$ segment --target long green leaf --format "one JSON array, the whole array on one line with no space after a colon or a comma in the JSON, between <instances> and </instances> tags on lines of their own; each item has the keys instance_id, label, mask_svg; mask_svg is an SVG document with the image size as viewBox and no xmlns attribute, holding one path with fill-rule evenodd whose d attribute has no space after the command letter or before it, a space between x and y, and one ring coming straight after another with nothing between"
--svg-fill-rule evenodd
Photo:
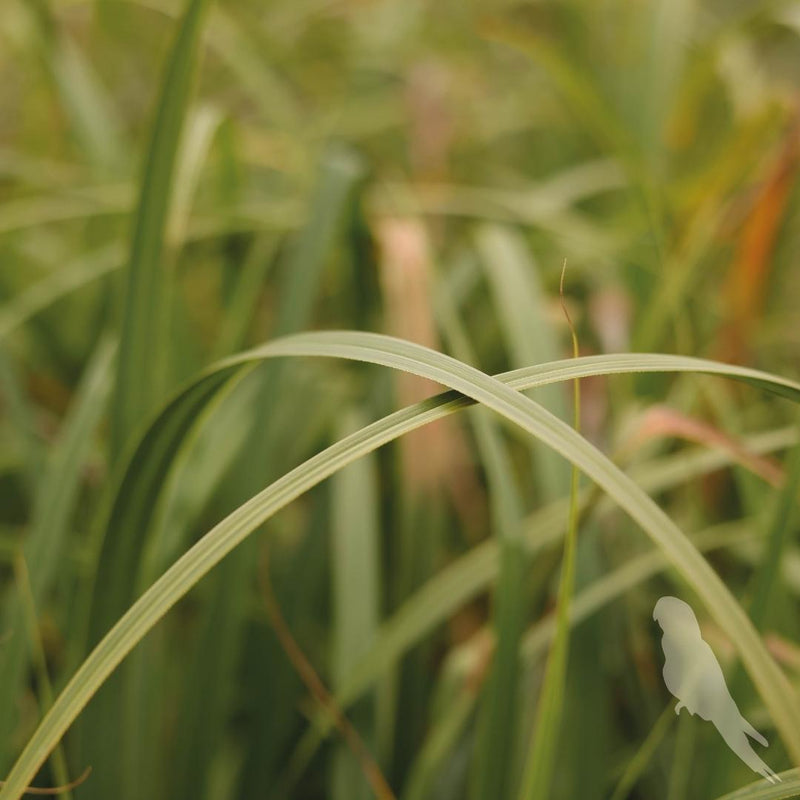
<instances>
[{"instance_id":1,"label":"long green leaf","mask_svg":"<svg viewBox=\"0 0 800 800\"><path fill-rule=\"evenodd\" d=\"M332 480L331 571L332 575L333 637L332 671L335 691L372 643L380 619L381 565L380 551L379 498L376 460L366 457L337 473ZM368 800L371 795L369 783L352 755L341 745L333 754L330 794L333 800ZM374 739L374 709L366 702L362 707L354 709L353 722L368 742ZM348 415L346 427L351 432L362 427L360 415L354 412Z\"/></svg>"},{"instance_id":2,"label":"long green leaf","mask_svg":"<svg viewBox=\"0 0 800 800\"><path fill-rule=\"evenodd\" d=\"M194 731L183 739L171 791L176 798L194 797L198 780L202 782L221 740L230 693L227 686L236 682L236 672L247 631L247 616L232 612L245 604L253 578L256 541L246 543L245 550L224 567L224 578L214 582L221 599L211 601L215 625L223 605L232 611L226 620L225 647L214 646L215 629L207 622L201 643L208 646L202 670L186 684L177 729ZM307 328L320 293L321 280L339 243L362 171L360 160L348 150L329 148L321 156L305 222L279 258L280 284L276 329L285 335ZM284 392L298 391L294 375L287 374L286 364L279 363L251 378L256 392L241 420L246 425L246 443L225 482L238 487L229 501L234 508L281 474L285 464L293 463L287 432L304 420L304 431L315 429L309 414L307 396L289 405L278 402ZM270 258L269 248L271 239L256 245L227 313L238 316L227 340L219 343L223 348L244 337ZM130 664L142 697L151 696L164 668L159 660L157 647L137 653ZM129 737L125 750L149 755L150 762L139 760L130 771L133 777L158 771L148 767L163 749L157 739L159 730L157 716L146 746L139 735ZM140 560L143 540L151 538L150 523L143 519L139 526L125 525L117 534L134 542L128 563L117 562L115 569L124 571ZM116 597L117 608L110 608L102 592L94 598L108 619L119 618L138 595L138 591ZM143 575L139 590L147 586L170 562L161 562L156 572ZM192 425L202 438L209 439L209 426L199 419ZM146 705L133 699L129 706L134 715ZM124 734L142 727L123 721ZM222 435L230 438L230 429L220 425ZM112 526L106 536L118 536ZM292 697L281 698L291 707ZM96 631L98 639L108 626ZM169 461L170 451L164 450L164 458ZM130 680L130 674L120 677L123 682ZM291 434L294 443L303 438Z\"/></svg>"},{"instance_id":3,"label":"long green leaf","mask_svg":"<svg viewBox=\"0 0 800 800\"><path fill-rule=\"evenodd\" d=\"M752 581L748 613L758 627L762 629L769 626L775 615L773 608L785 592L780 579L783 556L797 516L797 500L800 483L800 448L796 447L788 456L786 481L776 497L772 506L768 507L766 517L757 527L763 531L765 546L764 554ZM709 761L708 778L710 794L717 794L729 786L729 768L735 756L719 741ZM737 664L727 680L731 694L742 704L750 693L740 666Z\"/></svg>"},{"instance_id":4,"label":"long green leaf","mask_svg":"<svg viewBox=\"0 0 800 800\"><path fill-rule=\"evenodd\" d=\"M219 393L240 370L223 370L192 386L158 418L141 442L131 460L112 477L111 502L101 514L98 530L103 537L94 577L91 605L86 614L88 644L94 646L119 616L118 609L126 607L138 587L139 571L132 566L138 564L145 537L132 535L137 531L142 534L150 529L157 505L173 464L179 457L181 446L192 434L195 427L219 400ZM84 788L84 793L100 797L107 796L121 780L117 767L121 762L127 765L133 754L123 746L123 729L120 724L122 700L121 676L115 676L113 684L98 696L82 720L77 732L80 755L94 765L92 784ZM96 736L96 730L103 730L103 736Z\"/></svg>"},{"instance_id":5,"label":"long green leaf","mask_svg":"<svg viewBox=\"0 0 800 800\"><path fill-rule=\"evenodd\" d=\"M785 800L800 797L800 770L794 769L778 774L781 779L781 784L771 785L767 784L762 780L725 795L717 800Z\"/></svg>"},{"instance_id":6,"label":"long green leaf","mask_svg":"<svg viewBox=\"0 0 800 800\"><path fill-rule=\"evenodd\" d=\"M722 374L762 385L799 400L800 385L764 373L698 360L664 356L638 356L596 357L526 370L526 381L520 381L518 372L507 385L454 360L419 346L380 335L343 332L299 335L280 340L224 364L191 386L188 392L208 381L218 381L220 374L254 358L296 355L350 358L414 371L487 405L555 447L610 493L642 526L696 590L716 620L734 642L790 751L797 757L800 744L795 694L764 648L755 630L720 580L682 533L636 485L580 436L513 389L582 375L638 370L680 369ZM265 519L344 465L413 428L470 403L456 393L447 393L375 423L318 454L261 492L222 521L153 584L96 647L66 687L22 753L0 795L0 800L19 797L44 759L95 692L133 647L192 586ZM180 397L171 406L180 407Z\"/></svg>"},{"instance_id":7,"label":"long green leaf","mask_svg":"<svg viewBox=\"0 0 800 800\"><path fill-rule=\"evenodd\" d=\"M169 275L162 262L165 232L174 188L176 158L196 65L204 11L210 0L190 0L182 17L163 80L156 118L152 131L135 219L129 262L124 281L125 293L117 379L115 390L111 431L112 451L119 456L136 429L141 425L162 399L165 378L163 370L168 362L166 351L169 345L167 315Z\"/></svg>"}]
</instances>

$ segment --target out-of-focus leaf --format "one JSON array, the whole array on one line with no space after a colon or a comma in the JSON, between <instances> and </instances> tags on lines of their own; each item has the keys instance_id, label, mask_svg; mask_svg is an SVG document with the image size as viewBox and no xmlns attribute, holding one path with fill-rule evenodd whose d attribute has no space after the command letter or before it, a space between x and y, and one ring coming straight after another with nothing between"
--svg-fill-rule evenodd
<instances>
[{"instance_id":1,"label":"out-of-focus leaf","mask_svg":"<svg viewBox=\"0 0 800 800\"><path fill-rule=\"evenodd\" d=\"M31 529L23 545L22 554L29 567L31 598L36 608L43 606L60 565L64 560L71 517L77 500L86 459L91 448L96 427L106 408L111 382L115 346L105 339L100 344L87 369L38 487ZM16 707L29 655L25 632L23 609L15 596L4 602L1 629L9 632L0 661L0 731L5 738L10 737L16 722Z\"/></svg>"},{"instance_id":2,"label":"out-of-focus leaf","mask_svg":"<svg viewBox=\"0 0 800 800\"><path fill-rule=\"evenodd\" d=\"M166 68L144 168L127 269L124 275L123 313L117 379L114 395L111 435L113 452L118 459L136 431L163 398L170 343L167 316L170 274L162 260L165 231L175 189L176 159L196 66L204 12L209 0L190 0L186 6Z\"/></svg>"}]
</instances>

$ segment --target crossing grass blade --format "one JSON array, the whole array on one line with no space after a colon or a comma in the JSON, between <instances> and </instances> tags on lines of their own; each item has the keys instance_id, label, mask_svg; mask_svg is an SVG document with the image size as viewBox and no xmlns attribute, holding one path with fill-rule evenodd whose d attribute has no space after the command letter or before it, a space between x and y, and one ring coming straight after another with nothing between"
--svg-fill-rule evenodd
<instances>
[{"instance_id":1,"label":"crossing grass blade","mask_svg":"<svg viewBox=\"0 0 800 800\"><path fill-rule=\"evenodd\" d=\"M85 58L82 50L62 27L51 10L48 0L19 5L27 11L50 77L56 88L62 105L70 119L76 137L85 155L96 167L107 171L119 164L123 150L123 141L118 120L109 97L91 63Z\"/></svg>"},{"instance_id":2,"label":"crossing grass blade","mask_svg":"<svg viewBox=\"0 0 800 800\"><path fill-rule=\"evenodd\" d=\"M76 259L41 280L34 283L18 294L0 310L0 343L34 316L59 300L119 269L124 261L124 250L119 244L111 244Z\"/></svg>"},{"instance_id":3,"label":"crossing grass blade","mask_svg":"<svg viewBox=\"0 0 800 800\"><path fill-rule=\"evenodd\" d=\"M217 4L210 9L209 23L205 32L208 47L225 63L236 80L249 93L261 116L266 121L293 127L300 123L298 102L286 80L264 54L254 33L239 22L233 9ZM176 3L159 0L136 0L136 4L175 17L179 16L179 8Z\"/></svg>"},{"instance_id":4,"label":"crossing grass blade","mask_svg":"<svg viewBox=\"0 0 800 800\"><path fill-rule=\"evenodd\" d=\"M759 372L688 358L657 356L592 357L537 367L501 380L490 377L462 363L419 346L380 335L348 332L324 332L287 337L225 362L193 384L170 404L171 414L181 412L182 398L196 401L242 365L264 357L301 356L344 358L409 370L451 387L454 391L396 413L365 428L330 447L279 479L219 523L155 582L101 640L60 695L18 759L0 795L0 800L19 797L40 765L85 705L129 652L182 596L269 516L348 463L415 427L470 404L467 398L482 403L531 433L575 463L613 497L644 529L693 588L737 648L792 757L800 756L799 717L795 692L770 657L748 619L698 551L656 505L631 480L574 431L513 389L556 380L570 380L583 375L640 370L669 370L713 372L768 387L785 396L800 400L800 384ZM168 427L165 414L156 425L162 430Z\"/></svg>"}]
</instances>

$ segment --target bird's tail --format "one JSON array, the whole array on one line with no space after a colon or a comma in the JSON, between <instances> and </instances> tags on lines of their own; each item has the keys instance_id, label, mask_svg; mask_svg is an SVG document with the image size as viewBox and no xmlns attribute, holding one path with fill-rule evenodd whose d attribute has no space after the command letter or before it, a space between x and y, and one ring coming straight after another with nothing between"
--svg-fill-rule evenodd
<instances>
[{"instance_id":1,"label":"bird's tail","mask_svg":"<svg viewBox=\"0 0 800 800\"><path fill-rule=\"evenodd\" d=\"M743 731L751 738L759 742L762 746L766 747L768 746L768 742L763 735L758 732L740 713L740 723Z\"/></svg>"},{"instance_id":2,"label":"bird's tail","mask_svg":"<svg viewBox=\"0 0 800 800\"><path fill-rule=\"evenodd\" d=\"M732 751L755 772L761 775L772 784L777 783L781 780L776 774L758 755L753 749L746 735L752 727L747 722L747 730L739 724L733 725L733 718L726 724L718 724L720 720L714 720L715 726ZM759 733L759 739L764 740Z\"/></svg>"},{"instance_id":3,"label":"bird's tail","mask_svg":"<svg viewBox=\"0 0 800 800\"><path fill-rule=\"evenodd\" d=\"M758 770L761 775L768 781L772 784L776 784L782 782L780 777L767 765L762 761L762 768Z\"/></svg>"}]
</instances>

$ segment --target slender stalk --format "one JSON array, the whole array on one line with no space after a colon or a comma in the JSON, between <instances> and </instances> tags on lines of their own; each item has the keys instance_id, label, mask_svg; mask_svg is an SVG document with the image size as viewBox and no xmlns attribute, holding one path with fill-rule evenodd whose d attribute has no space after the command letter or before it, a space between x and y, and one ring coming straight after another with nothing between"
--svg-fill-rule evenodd
<instances>
[{"instance_id":1,"label":"slender stalk","mask_svg":"<svg viewBox=\"0 0 800 800\"><path fill-rule=\"evenodd\" d=\"M358 762L377 800L396 800L395 796L374 758L356 729L350 722L315 670L292 634L282 614L269 577L268 560L266 554L259 575L264 606L274 631L287 657L298 675L313 697L329 716Z\"/></svg>"},{"instance_id":2,"label":"slender stalk","mask_svg":"<svg viewBox=\"0 0 800 800\"><path fill-rule=\"evenodd\" d=\"M549 797L563 712L563 702L568 658L570 629L569 622L571 597L574 589L577 533L580 511L579 496L580 470L573 464L571 471L569 512L561 577L558 592L556 615L556 636L548 658L544 680L542 685L531 750L525 764L519 800L536 800ZM574 359L579 357L579 345L576 331L564 299L565 258L562 268L559 291L562 309L570 329ZM580 394L579 379L573 380L573 399L574 403L573 420L575 431L580 432Z\"/></svg>"},{"instance_id":3,"label":"slender stalk","mask_svg":"<svg viewBox=\"0 0 800 800\"><path fill-rule=\"evenodd\" d=\"M52 787L28 787L22 794L37 796L50 796L57 795L69 792L83 784L89 777L92 771L91 767L87 767L79 777L68 783L60 786ZM0 781L0 788L6 785L6 781Z\"/></svg>"},{"instance_id":4,"label":"slender stalk","mask_svg":"<svg viewBox=\"0 0 800 800\"><path fill-rule=\"evenodd\" d=\"M49 677L44 649L39 633L37 613L27 565L24 555L20 551L14 560L14 569L20 600L24 615L32 654L32 662L36 674L40 708L43 715L52 706L53 700L52 684ZM53 751L52 764L56 779L59 783L58 787L43 789L29 788L25 793L32 794L60 795L64 800L72 800L71 789L83 782L91 771L90 767L78 781L69 781L68 770L62 744L60 742Z\"/></svg>"}]
</instances>

